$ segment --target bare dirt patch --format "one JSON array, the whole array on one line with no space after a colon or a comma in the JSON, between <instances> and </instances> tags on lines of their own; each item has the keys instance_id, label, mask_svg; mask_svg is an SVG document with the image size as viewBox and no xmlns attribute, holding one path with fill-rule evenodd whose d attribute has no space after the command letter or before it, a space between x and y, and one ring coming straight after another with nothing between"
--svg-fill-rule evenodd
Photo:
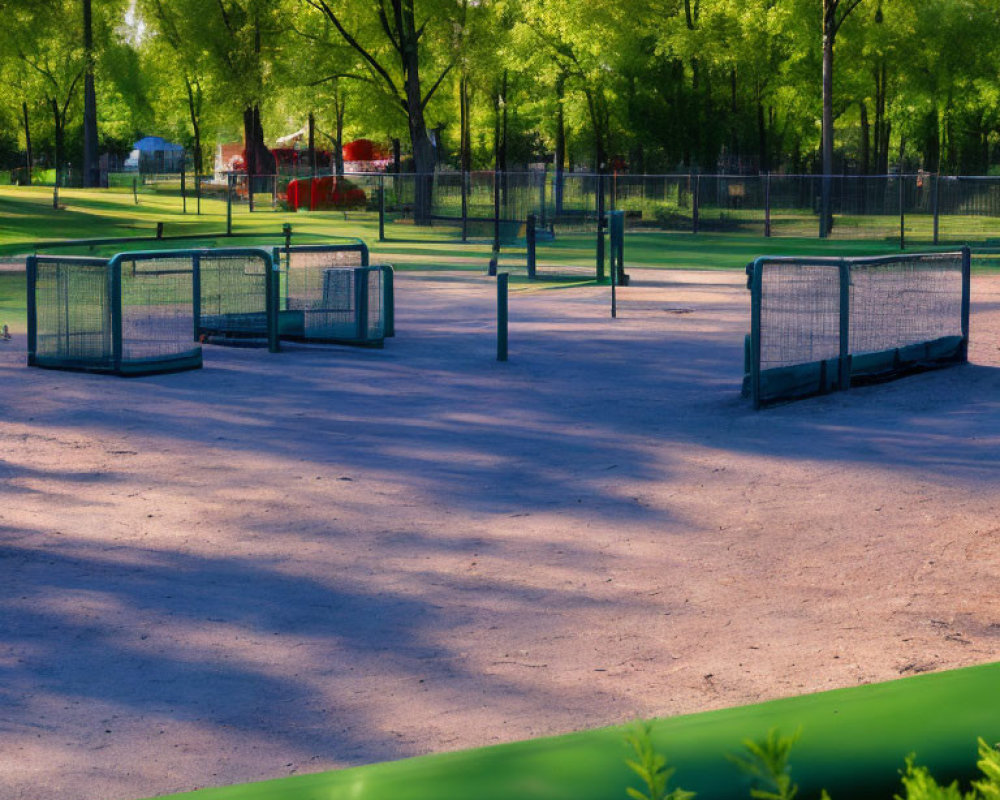
<instances>
[{"instance_id":1,"label":"bare dirt patch","mask_svg":"<svg viewBox=\"0 0 1000 800\"><path fill-rule=\"evenodd\" d=\"M24 368L23 332L0 350L0 575L0 796L26 800L118 800L346 766L724 706L995 660L1000 649L1000 335L1000 279L974 278L971 365L754 413L738 396L749 305L741 274L660 273L635 270L633 286L620 290L620 319L608 319L606 288L512 293L510 363L494 362L492 285L477 275L399 274L397 336L383 351L294 347L281 354L207 347L202 371L129 380Z\"/></svg>"}]
</instances>

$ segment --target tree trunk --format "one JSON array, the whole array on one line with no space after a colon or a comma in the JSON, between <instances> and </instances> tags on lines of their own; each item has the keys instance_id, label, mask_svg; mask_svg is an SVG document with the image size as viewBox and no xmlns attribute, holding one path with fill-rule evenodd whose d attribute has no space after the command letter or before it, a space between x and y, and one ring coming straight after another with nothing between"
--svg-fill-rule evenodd
<instances>
[{"instance_id":1,"label":"tree trunk","mask_svg":"<svg viewBox=\"0 0 1000 800\"><path fill-rule=\"evenodd\" d=\"M33 159L28 107L25 100L22 104L26 146L26 154L27 182L31 186L32 178L32 171Z\"/></svg>"},{"instance_id":2,"label":"tree trunk","mask_svg":"<svg viewBox=\"0 0 1000 800\"><path fill-rule=\"evenodd\" d=\"M870 128L866 103L863 100L859 102L861 134L861 172L864 176L870 174L871 169L870 132Z\"/></svg>"},{"instance_id":3,"label":"tree trunk","mask_svg":"<svg viewBox=\"0 0 1000 800\"><path fill-rule=\"evenodd\" d=\"M307 155L311 177L315 177L317 173L317 166L315 142L315 115L311 111L308 116L308 146Z\"/></svg>"},{"instance_id":4,"label":"tree trunk","mask_svg":"<svg viewBox=\"0 0 1000 800\"><path fill-rule=\"evenodd\" d=\"M51 103L54 121L54 160L55 182L53 197L53 205L54 209L58 209L58 191L61 180L61 170L63 147L63 129L58 102L55 98L51 98Z\"/></svg>"},{"instance_id":5,"label":"tree trunk","mask_svg":"<svg viewBox=\"0 0 1000 800\"><path fill-rule=\"evenodd\" d=\"M886 65L884 59L879 65L875 72L875 118L873 134L874 144L874 168L876 173L884 175L888 172L888 135L885 115L886 97Z\"/></svg>"},{"instance_id":6,"label":"tree trunk","mask_svg":"<svg viewBox=\"0 0 1000 800\"><path fill-rule=\"evenodd\" d=\"M764 107L758 92L757 110L758 144L759 166L760 171L766 173L770 171L767 136L767 125Z\"/></svg>"},{"instance_id":7,"label":"tree trunk","mask_svg":"<svg viewBox=\"0 0 1000 800\"><path fill-rule=\"evenodd\" d=\"M835 32L836 0L824 0L823 9L822 60L822 139L821 146L822 160L820 237L827 237L832 225L831 200L834 138L833 123L833 55Z\"/></svg>"},{"instance_id":8,"label":"tree trunk","mask_svg":"<svg viewBox=\"0 0 1000 800\"><path fill-rule=\"evenodd\" d=\"M463 68L459 83L460 117L460 159L462 238L463 242L467 240L468 226L468 201L469 179L471 160L471 149L469 117L469 75Z\"/></svg>"},{"instance_id":9,"label":"tree trunk","mask_svg":"<svg viewBox=\"0 0 1000 800\"><path fill-rule=\"evenodd\" d=\"M344 120L345 116L345 109L343 101L338 90L338 95L335 104L335 120L334 161L335 175L339 178L343 177L345 170L344 164L343 141Z\"/></svg>"},{"instance_id":10,"label":"tree trunk","mask_svg":"<svg viewBox=\"0 0 1000 800\"><path fill-rule=\"evenodd\" d=\"M400 52L405 79L405 98L415 175L414 217L416 224L431 224L433 191L434 151L425 120L419 68L419 39L415 24L412 2L405 2L402 7L400 17Z\"/></svg>"},{"instance_id":11,"label":"tree trunk","mask_svg":"<svg viewBox=\"0 0 1000 800\"><path fill-rule=\"evenodd\" d=\"M260 118L259 103L244 110L244 123L245 161L247 174L248 199L251 212L254 208L253 199L254 192L259 188L257 184L257 176L274 176L276 164L274 157L266 147Z\"/></svg>"},{"instance_id":12,"label":"tree trunk","mask_svg":"<svg viewBox=\"0 0 1000 800\"><path fill-rule=\"evenodd\" d=\"M506 68L503 73L500 98L501 110L501 130L499 167L502 178L502 204L505 212L507 211L509 202L508 153L508 106L507 101L509 74Z\"/></svg>"},{"instance_id":13,"label":"tree trunk","mask_svg":"<svg viewBox=\"0 0 1000 800\"><path fill-rule=\"evenodd\" d=\"M185 76L185 82L187 91L189 107L189 113L192 125L194 141L194 168L197 182L199 176L203 174L203 157L200 130L200 88L198 100L195 97L195 88Z\"/></svg>"},{"instance_id":14,"label":"tree trunk","mask_svg":"<svg viewBox=\"0 0 1000 800\"><path fill-rule=\"evenodd\" d=\"M96 187L100 185L100 174L98 150L97 118L92 27L91 0L82 0L83 12L83 31L86 68L84 80L83 159L83 187Z\"/></svg>"},{"instance_id":15,"label":"tree trunk","mask_svg":"<svg viewBox=\"0 0 1000 800\"><path fill-rule=\"evenodd\" d=\"M565 74L560 74L557 79L556 86L556 92L557 102L554 176L554 201L556 218L562 215L564 180L564 170L566 159L566 135L564 102L565 98Z\"/></svg>"}]
</instances>

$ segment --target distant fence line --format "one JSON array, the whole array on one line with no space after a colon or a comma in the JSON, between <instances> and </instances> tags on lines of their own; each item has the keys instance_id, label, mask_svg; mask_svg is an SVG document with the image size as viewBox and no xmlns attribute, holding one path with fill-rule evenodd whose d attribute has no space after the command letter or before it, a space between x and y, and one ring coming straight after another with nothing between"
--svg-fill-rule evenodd
<instances>
[{"instance_id":1,"label":"distant fence line","mask_svg":"<svg viewBox=\"0 0 1000 800\"><path fill-rule=\"evenodd\" d=\"M925 173L872 176L829 176L830 225L821 233L821 212L824 176L771 174L752 175L690 174L641 175L538 172L439 172L427 177L409 173L348 173L337 180L358 191L336 191L325 208L378 215L382 224L416 221L417 181L431 179L433 186L429 214L425 208L422 222L459 227L464 238L490 235L497 220L508 226L523 223L531 213L541 228L590 230L596 226L599 208L624 211L626 229L702 233L742 232L770 236L853 238L932 242L1000 240L1000 176L941 176ZM141 194L177 195L189 212L188 201L198 197L213 197L262 211L285 207L289 181L309 177L287 174L255 176L252 195L246 175L234 173L220 180L208 175L108 173L108 190L134 192L137 202Z\"/></svg>"}]
</instances>

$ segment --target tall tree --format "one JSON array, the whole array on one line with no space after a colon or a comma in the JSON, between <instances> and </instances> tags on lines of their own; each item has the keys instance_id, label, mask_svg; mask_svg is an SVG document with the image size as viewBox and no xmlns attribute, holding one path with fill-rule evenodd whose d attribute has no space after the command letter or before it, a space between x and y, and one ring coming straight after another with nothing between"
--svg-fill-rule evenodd
<instances>
[{"instance_id":1,"label":"tall tree","mask_svg":"<svg viewBox=\"0 0 1000 800\"><path fill-rule=\"evenodd\" d=\"M416 176L415 217L418 223L430 222L435 153L426 118L426 107L457 62L457 54L455 25L461 6L448 0L422 0L419 21L417 0L386 0L365 6L363 11L355 4L342 0L301 0L329 20L345 42L358 53L368 73L395 102L406 118ZM424 67L436 75L428 87L422 77Z\"/></svg>"},{"instance_id":2,"label":"tall tree","mask_svg":"<svg viewBox=\"0 0 1000 800\"><path fill-rule=\"evenodd\" d=\"M824 237L828 235L832 223L831 202L831 178L833 171L834 133L834 116L833 111L834 89L833 75L834 59L834 47L837 35L846 18L861 4L864 0L823 0L822 37L822 169L823 175L820 235Z\"/></svg>"},{"instance_id":3,"label":"tall tree","mask_svg":"<svg viewBox=\"0 0 1000 800\"><path fill-rule=\"evenodd\" d=\"M100 172L98 158L97 104L95 82L95 67L96 61L94 43L92 5L91 0L82 0L83 34L83 43L85 63L84 70L83 160L83 187L95 187L100 185Z\"/></svg>"}]
</instances>

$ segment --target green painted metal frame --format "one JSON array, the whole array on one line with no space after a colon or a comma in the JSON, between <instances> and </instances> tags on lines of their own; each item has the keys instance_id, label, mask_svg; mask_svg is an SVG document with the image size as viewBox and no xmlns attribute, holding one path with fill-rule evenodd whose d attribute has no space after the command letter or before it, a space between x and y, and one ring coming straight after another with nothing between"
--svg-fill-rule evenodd
<instances>
[{"instance_id":1,"label":"green painted metal frame","mask_svg":"<svg viewBox=\"0 0 1000 800\"><path fill-rule=\"evenodd\" d=\"M27 258L26 280L27 286L28 345L27 366L76 371L110 374L128 377L174 372L202 367L202 351L200 346L194 346L189 350L168 357L143 359L125 359L123 353L121 264L123 260L134 260L143 253L118 254L110 259L84 257L33 255ZM36 290L38 265L46 263L77 263L82 265L103 267L105 271L109 313L111 356L109 364L101 364L42 358L37 356L38 319Z\"/></svg>"},{"instance_id":2,"label":"green painted metal frame","mask_svg":"<svg viewBox=\"0 0 1000 800\"><path fill-rule=\"evenodd\" d=\"M280 340L278 326L278 316L280 285L280 268L274 258L273 251L264 247L233 247L229 248L204 248L188 250L147 251L150 257L159 258L191 256L195 268L194 272L195 340L199 340L206 330L200 326L201 286L201 259L208 257L258 257L263 260L265 272L264 290L265 294L264 301L266 324L266 331L265 335L269 352L275 353L280 352ZM126 259L134 254L122 254ZM247 335L255 332L247 330Z\"/></svg>"},{"instance_id":3,"label":"green painted metal frame","mask_svg":"<svg viewBox=\"0 0 1000 800\"><path fill-rule=\"evenodd\" d=\"M838 380L833 388L843 390L850 388L853 378L852 365L853 359L850 349L850 290L852 269L857 266L874 266L919 261L929 255L961 255L961 343L956 357L944 360L941 364L966 362L968 357L971 284L971 250L966 246L956 251L950 251L853 258L809 257L782 256L778 257L759 257L746 267L748 278L747 287L751 292L751 316L749 389L754 408L759 409L769 401L762 394L761 347L761 320L764 267L769 264L788 264L806 266L825 266L839 270L839 351L837 361ZM825 374L827 362L821 362L821 375ZM821 386L827 383L821 378Z\"/></svg>"},{"instance_id":4,"label":"green painted metal frame","mask_svg":"<svg viewBox=\"0 0 1000 800\"><path fill-rule=\"evenodd\" d=\"M279 273L288 268L291 253L357 252L360 254L360 264L354 268L377 269L381 272L382 289L383 338L395 337L394 310L395 306L394 271L391 265L374 265L370 263L370 251L362 239L345 239L340 242L304 245L287 245L273 248L272 256ZM367 338L366 324L368 303L367 280L367 273L362 276L356 272L355 289L355 306L358 310L358 326L356 336L357 342L364 342ZM279 294L277 301L279 312L288 301ZM349 345L353 342L343 341Z\"/></svg>"},{"instance_id":5,"label":"green painted metal frame","mask_svg":"<svg viewBox=\"0 0 1000 800\"><path fill-rule=\"evenodd\" d=\"M36 293L38 264L47 262L60 263L70 262L90 266L107 266L108 261L102 258L71 256L64 257L40 255L29 255L26 260L27 342L27 366L47 368L106 372L108 367L94 367L81 364L79 366L37 357L37 297ZM107 294L111 294L110 275L108 275Z\"/></svg>"}]
</instances>

